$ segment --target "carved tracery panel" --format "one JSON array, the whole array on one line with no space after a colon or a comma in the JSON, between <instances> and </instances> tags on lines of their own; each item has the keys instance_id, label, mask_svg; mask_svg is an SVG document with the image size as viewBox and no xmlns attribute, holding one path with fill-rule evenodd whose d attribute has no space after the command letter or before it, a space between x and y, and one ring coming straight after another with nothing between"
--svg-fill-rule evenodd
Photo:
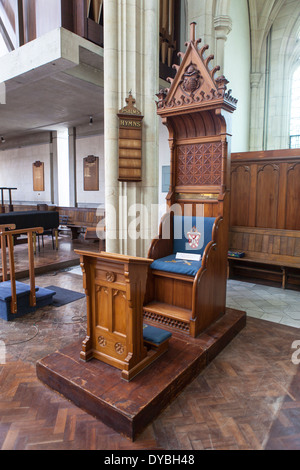
<instances>
[{"instance_id":1,"label":"carved tracery panel","mask_svg":"<svg viewBox=\"0 0 300 470\"><path fill-rule=\"evenodd\" d=\"M177 148L177 163L176 186L216 186L221 185L222 171L222 146L221 142L217 142L213 143L200 143L184 145L179 145Z\"/></svg>"}]
</instances>

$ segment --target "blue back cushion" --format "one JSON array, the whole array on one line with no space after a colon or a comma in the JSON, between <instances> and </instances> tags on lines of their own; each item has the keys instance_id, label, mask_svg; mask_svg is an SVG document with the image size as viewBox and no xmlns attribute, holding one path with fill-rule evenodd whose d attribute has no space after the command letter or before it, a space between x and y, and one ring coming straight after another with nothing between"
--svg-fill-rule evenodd
<instances>
[{"instance_id":1,"label":"blue back cushion","mask_svg":"<svg viewBox=\"0 0 300 470\"><path fill-rule=\"evenodd\" d=\"M188 253L203 254L205 248L212 239L212 230L216 218L184 216L174 216L174 238L173 253L183 252Z\"/></svg>"}]
</instances>

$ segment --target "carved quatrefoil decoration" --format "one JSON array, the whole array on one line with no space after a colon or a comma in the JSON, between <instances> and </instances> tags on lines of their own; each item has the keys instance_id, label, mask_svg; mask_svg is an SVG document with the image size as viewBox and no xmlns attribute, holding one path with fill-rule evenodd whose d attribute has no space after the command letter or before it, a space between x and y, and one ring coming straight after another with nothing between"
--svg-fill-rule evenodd
<instances>
[{"instance_id":1,"label":"carved quatrefoil decoration","mask_svg":"<svg viewBox=\"0 0 300 470\"><path fill-rule=\"evenodd\" d=\"M102 336L99 336L98 338L98 342L101 347L106 347L107 343L106 339Z\"/></svg>"},{"instance_id":2,"label":"carved quatrefoil decoration","mask_svg":"<svg viewBox=\"0 0 300 470\"><path fill-rule=\"evenodd\" d=\"M115 349L118 354L122 355L124 352L125 348L123 344L121 343L116 343L115 345Z\"/></svg>"},{"instance_id":3,"label":"carved quatrefoil decoration","mask_svg":"<svg viewBox=\"0 0 300 470\"><path fill-rule=\"evenodd\" d=\"M115 281L116 277L115 273L111 272L107 272L106 274L106 278L107 282L111 282L111 283Z\"/></svg>"}]
</instances>

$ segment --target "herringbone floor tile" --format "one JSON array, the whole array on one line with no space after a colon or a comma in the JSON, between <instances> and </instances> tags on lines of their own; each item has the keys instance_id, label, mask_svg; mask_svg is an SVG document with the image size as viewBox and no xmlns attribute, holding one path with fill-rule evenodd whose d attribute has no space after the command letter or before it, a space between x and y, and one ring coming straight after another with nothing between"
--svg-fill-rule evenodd
<instances>
[{"instance_id":1,"label":"herringbone floor tile","mask_svg":"<svg viewBox=\"0 0 300 470\"><path fill-rule=\"evenodd\" d=\"M300 396L300 368L291 361L293 341L300 339L298 329L248 317L247 325L238 335L209 365L160 415L133 443L112 430L40 382L36 376L35 362L56 349L85 336L84 323L71 320L73 316L83 315L85 305L79 301L70 306L54 310L47 308L12 325L1 323L1 333L12 343L14 333L20 339L24 330L25 341L8 347L5 364L0 365L0 450L131 450L135 449L192 450L218 449L249 450L273 448L300 449L299 430ZM77 276L65 273L50 278L46 276L38 279L39 285L49 285L54 283L79 290L82 280ZM34 337L31 329L32 325L38 326L38 334Z\"/></svg>"}]
</instances>

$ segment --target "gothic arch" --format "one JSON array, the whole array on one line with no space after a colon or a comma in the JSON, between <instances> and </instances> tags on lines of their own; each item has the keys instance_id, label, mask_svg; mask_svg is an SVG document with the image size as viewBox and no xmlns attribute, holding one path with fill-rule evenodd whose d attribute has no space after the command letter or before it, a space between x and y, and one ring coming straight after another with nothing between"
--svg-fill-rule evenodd
<instances>
[{"instance_id":1,"label":"gothic arch","mask_svg":"<svg viewBox=\"0 0 300 470\"><path fill-rule=\"evenodd\" d=\"M293 71L296 67L299 56L300 46L297 42L298 35L300 30L300 5L295 2L294 14L290 14L290 6L286 0L249 0L251 29L252 77L251 116L256 124L251 127L251 150L282 148L288 148L289 144L290 85ZM276 115L276 125L269 119ZM278 37L279 31L281 40L278 45ZM264 112L261 105L264 101Z\"/></svg>"}]
</instances>

